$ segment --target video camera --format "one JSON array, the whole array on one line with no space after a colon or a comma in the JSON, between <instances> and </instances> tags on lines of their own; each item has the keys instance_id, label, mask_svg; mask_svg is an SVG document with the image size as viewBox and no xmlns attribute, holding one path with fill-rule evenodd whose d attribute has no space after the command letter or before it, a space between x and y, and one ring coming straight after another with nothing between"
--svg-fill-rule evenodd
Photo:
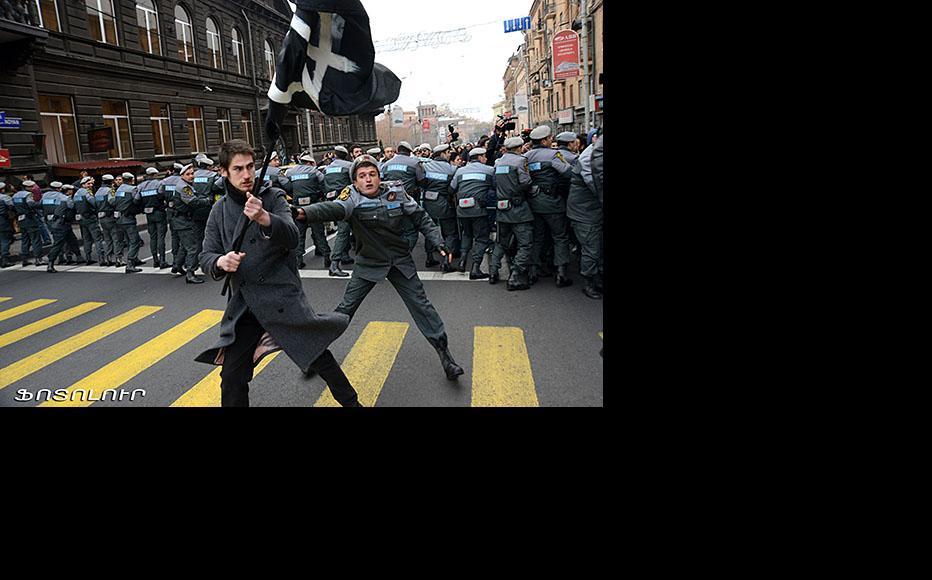
<instances>
[{"instance_id":1,"label":"video camera","mask_svg":"<svg viewBox=\"0 0 932 580\"><path fill-rule=\"evenodd\" d=\"M460 136L458 132L456 132L453 124L449 124L448 127L449 134L452 135L452 142L454 142L458 141L459 137Z\"/></svg>"},{"instance_id":2,"label":"video camera","mask_svg":"<svg viewBox=\"0 0 932 580\"><path fill-rule=\"evenodd\" d=\"M501 126L504 131L511 131L515 130L516 126L515 122L518 118L515 116L511 116L507 118L503 115L498 115L498 118L505 122L505 125Z\"/></svg>"}]
</instances>

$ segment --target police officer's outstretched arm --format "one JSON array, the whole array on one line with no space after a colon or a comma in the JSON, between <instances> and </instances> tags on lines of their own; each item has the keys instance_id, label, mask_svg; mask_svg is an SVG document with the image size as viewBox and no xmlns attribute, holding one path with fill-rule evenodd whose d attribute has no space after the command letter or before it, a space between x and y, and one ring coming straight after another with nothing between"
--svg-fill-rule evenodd
<instances>
[{"instance_id":1,"label":"police officer's outstretched arm","mask_svg":"<svg viewBox=\"0 0 932 580\"><path fill-rule=\"evenodd\" d=\"M332 221L338 222L340 221L349 220L355 208L356 203L356 199L355 195L350 195L345 199L339 199L335 201L317 203L302 209L306 217L304 221L308 223L322 223Z\"/></svg>"}]
</instances>

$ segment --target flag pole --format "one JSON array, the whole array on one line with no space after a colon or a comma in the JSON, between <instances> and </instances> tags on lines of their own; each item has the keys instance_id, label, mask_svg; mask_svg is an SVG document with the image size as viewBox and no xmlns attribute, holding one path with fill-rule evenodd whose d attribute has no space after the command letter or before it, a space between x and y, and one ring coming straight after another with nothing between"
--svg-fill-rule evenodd
<instances>
[{"instance_id":1,"label":"flag pole","mask_svg":"<svg viewBox=\"0 0 932 580\"><path fill-rule=\"evenodd\" d=\"M259 194L268 168L278 140L272 142L267 154L259 177L254 186L254 188ZM241 230L239 235L234 241L233 252L239 253L243 243L248 225L247 223ZM232 273L226 273L225 280L221 295L226 296L231 283ZM245 214L240 215L240 222L246 219Z\"/></svg>"}]
</instances>

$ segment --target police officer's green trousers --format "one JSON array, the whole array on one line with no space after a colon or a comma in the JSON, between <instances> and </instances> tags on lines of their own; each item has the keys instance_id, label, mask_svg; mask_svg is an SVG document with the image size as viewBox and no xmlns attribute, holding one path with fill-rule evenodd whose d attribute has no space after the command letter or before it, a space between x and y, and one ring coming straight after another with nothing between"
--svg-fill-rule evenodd
<instances>
[{"instance_id":1,"label":"police officer's green trousers","mask_svg":"<svg viewBox=\"0 0 932 580\"><path fill-rule=\"evenodd\" d=\"M186 251L180 241L180 237L175 227L171 225L173 219L168 219L171 237L171 250L173 257L173 266L179 264L184 265L186 258Z\"/></svg>"},{"instance_id":2,"label":"police officer's green trousers","mask_svg":"<svg viewBox=\"0 0 932 580\"><path fill-rule=\"evenodd\" d=\"M10 248L14 240L14 234L12 229L8 227L0 227L0 256L5 262L10 260Z\"/></svg>"},{"instance_id":3,"label":"police officer's green trousers","mask_svg":"<svg viewBox=\"0 0 932 580\"><path fill-rule=\"evenodd\" d=\"M37 262L42 258L42 241L38 222L34 220L31 223L28 219L20 222L21 228L21 248L22 259L26 260L30 252Z\"/></svg>"},{"instance_id":4,"label":"police officer's green trousers","mask_svg":"<svg viewBox=\"0 0 932 580\"><path fill-rule=\"evenodd\" d=\"M150 247L154 261L158 261L161 264L166 264L166 246L167 220L164 212L154 212L147 215L147 229L150 241Z\"/></svg>"},{"instance_id":5,"label":"police officer's green trousers","mask_svg":"<svg viewBox=\"0 0 932 580\"><path fill-rule=\"evenodd\" d=\"M75 256L82 257L81 251L81 247L75 234L73 228L73 224L66 224L66 254Z\"/></svg>"},{"instance_id":6,"label":"police officer's green trousers","mask_svg":"<svg viewBox=\"0 0 932 580\"><path fill-rule=\"evenodd\" d=\"M569 239L567 232L567 222L566 215L558 213L550 214L540 214L534 213L534 236L532 254L532 264L539 267L541 263L541 255L544 245L545 237L550 237L553 241L553 265L558 267L568 265L570 261Z\"/></svg>"},{"instance_id":7,"label":"police officer's green trousers","mask_svg":"<svg viewBox=\"0 0 932 580\"><path fill-rule=\"evenodd\" d=\"M322 253L324 257L330 258L331 254L331 249L327 241L323 223L314 223L309 226L306 222L297 221L296 224L298 228L298 243L296 247L296 261L299 267L305 263L305 255L307 251L306 243L307 233L310 229L312 236L312 240L315 246L316 250Z\"/></svg>"},{"instance_id":8,"label":"police officer's green trousers","mask_svg":"<svg viewBox=\"0 0 932 580\"><path fill-rule=\"evenodd\" d=\"M337 223L338 228L338 232L335 239L331 257L335 261L344 261L349 258L349 252L351 228L350 223L346 221L341 221Z\"/></svg>"},{"instance_id":9,"label":"police officer's green trousers","mask_svg":"<svg viewBox=\"0 0 932 580\"><path fill-rule=\"evenodd\" d=\"M142 240L138 232L138 228L135 220L131 223L123 223L118 225L119 229L123 232L124 236L128 242L129 246L129 250L127 258L127 264L133 266L135 261L138 257L139 251L142 246Z\"/></svg>"},{"instance_id":10,"label":"police officer's green trousers","mask_svg":"<svg viewBox=\"0 0 932 580\"><path fill-rule=\"evenodd\" d=\"M447 248L452 252L456 249L456 241L458 233L457 226L457 221L454 217L447 219L433 219L434 223L441 227L441 233ZM429 239L425 237L425 250L429 256L438 249L432 245Z\"/></svg>"},{"instance_id":11,"label":"police officer's green trousers","mask_svg":"<svg viewBox=\"0 0 932 580\"><path fill-rule=\"evenodd\" d=\"M67 241L67 231L71 228L57 222L51 222L50 232L53 242L49 255L49 264L53 266L66 247Z\"/></svg>"},{"instance_id":12,"label":"police officer's green trousers","mask_svg":"<svg viewBox=\"0 0 932 580\"><path fill-rule=\"evenodd\" d=\"M97 250L97 260L100 264L106 261L106 253L101 230L98 223L96 222L81 223L80 227L83 242L85 255L88 261L92 261L94 247L96 246Z\"/></svg>"},{"instance_id":13,"label":"police officer's green trousers","mask_svg":"<svg viewBox=\"0 0 932 580\"><path fill-rule=\"evenodd\" d=\"M468 264L469 255L471 249L473 262L481 265L486 251L490 243L489 230L489 226L487 218L483 216L475 218L459 218L458 222L459 226L462 243L462 256L461 260L464 265Z\"/></svg>"},{"instance_id":14,"label":"police officer's green trousers","mask_svg":"<svg viewBox=\"0 0 932 580\"><path fill-rule=\"evenodd\" d=\"M124 246L120 229L117 227L115 218L100 218L99 223L101 228L105 249L105 254L113 258L122 260L124 250Z\"/></svg>"},{"instance_id":15,"label":"police officer's green trousers","mask_svg":"<svg viewBox=\"0 0 932 580\"><path fill-rule=\"evenodd\" d=\"M501 268L501 262L511 242L513 236L517 241L517 252L510 264L511 269L520 274L528 272L528 268L531 264L531 257L533 242L533 235L534 229L533 222L515 223L507 223L499 220L497 224L497 234L495 248L491 257L489 267L490 273L498 273Z\"/></svg>"},{"instance_id":16,"label":"police officer's green trousers","mask_svg":"<svg viewBox=\"0 0 932 580\"><path fill-rule=\"evenodd\" d=\"M192 271L197 268L197 234L191 221L191 226L178 229L177 233L179 237L180 249L178 254L174 254L174 268L182 266L188 271ZM173 227L173 232L177 229Z\"/></svg>"},{"instance_id":17,"label":"police officer's green trousers","mask_svg":"<svg viewBox=\"0 0 932 580\"><path fill-rule=\"evenodd\" d=\"M416 275L409 279L394 266L389 272L387 278L397 291L421 332L432 346L438 347L446 336L444 326L439 314L428 299L422 283ZM348 315L352 319L361 304L377 283L361 278L356 271L347 286L342 303L335 310Z\"/></svg>"},{"instance_id":18,"label":"police officer's green trousers","mask_svg":"<svg viewBox=\"0 0 932 580\"><path fill-rule=\"evenodd\" d=\"M601 223L595 224L588 224L573 221L572 223L576 236L580 243L581 251L580 274L586 278L590 278L603 272L603 226Z\"/></svg>"}]
</instances>

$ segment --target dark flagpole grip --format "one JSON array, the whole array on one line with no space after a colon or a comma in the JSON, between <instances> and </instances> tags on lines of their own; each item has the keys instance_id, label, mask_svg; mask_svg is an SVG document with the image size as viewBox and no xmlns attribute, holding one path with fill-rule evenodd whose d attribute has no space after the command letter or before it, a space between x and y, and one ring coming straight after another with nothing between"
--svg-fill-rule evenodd
<instances>
[{"instance_id":1,"label":"dark flagpole grip","mask_svg":"<svg viewBox=\"0 0 932 580\"><path fill-rule=\"evenodd\" d=\"M262 168L261 173L254 186L257 193L261 190L262 185L273 154L276 142L272 143L266 157ZM240 250L244 241L246 231L250 225L245 224L242 228L234 243L232 251L238 253ZM231 283L232 274L227 272L225 279L221 295L226 297ZM245 214L241 214L239 220L238 226L243 220L247 219Z\"/></svg>"}]
</instances>

